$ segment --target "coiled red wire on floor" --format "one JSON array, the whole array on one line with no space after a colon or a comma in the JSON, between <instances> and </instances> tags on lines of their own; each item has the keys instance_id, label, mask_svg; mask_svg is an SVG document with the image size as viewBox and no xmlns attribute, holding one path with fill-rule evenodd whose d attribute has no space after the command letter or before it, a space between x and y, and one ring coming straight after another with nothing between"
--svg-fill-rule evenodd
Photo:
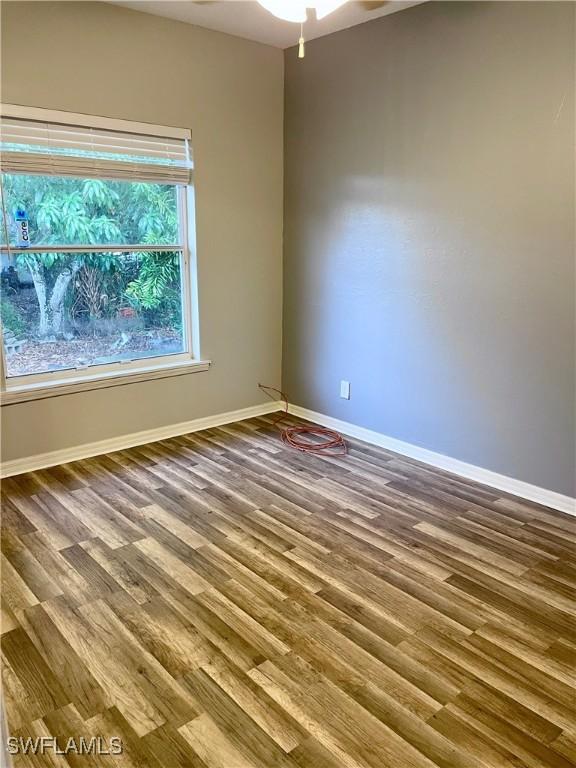
<instances>
[{"instance_id":1,"label":"coiled red wire on floor","mask_svg":"<svg viewBox=\"0 0 576 768\"><path fill-rule=\"evenodd\" d=\"M316 454L328 453L333 456L347 454L347 445L342 435L334 430L313 425L280 426L282 421L289 417L289 404L287 396L281 391L273 387L259 384L259 388L273 400L277 399L269 393L274 392L280 396L285 406L284 410L273 420L273 424L280 429L282 441L287 445L301 452Z\"/></svg>"}]
</instances>

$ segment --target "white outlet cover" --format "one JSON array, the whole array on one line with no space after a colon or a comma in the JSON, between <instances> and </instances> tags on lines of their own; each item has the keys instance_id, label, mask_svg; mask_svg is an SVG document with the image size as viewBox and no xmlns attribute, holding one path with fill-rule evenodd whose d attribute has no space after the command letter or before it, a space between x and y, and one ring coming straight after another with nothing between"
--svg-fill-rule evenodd
<instances>
[{"instance_id":1,"label":"white outlet cover","mask_svg":"<svg viewBox=\"0 0 576 768\"><path fill-rule=\"evenodd\" d=\"M350 400L350 381L341 380L340 385L340 398Z\"/></svg>"}]
</instances>

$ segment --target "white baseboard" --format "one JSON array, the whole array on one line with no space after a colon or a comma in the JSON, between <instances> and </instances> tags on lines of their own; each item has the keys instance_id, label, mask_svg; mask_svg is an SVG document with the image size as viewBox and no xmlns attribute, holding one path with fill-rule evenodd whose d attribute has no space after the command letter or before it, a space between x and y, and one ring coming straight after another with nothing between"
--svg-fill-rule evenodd
<instances>
[{"instance_id":1,"label":"white baseboard","mask_svg":"<svg viewBox=\"0 0 576 768\"><path fill-rule=\"evenodd\" d=\"M350 436L409 457L460 476L572 515L576 515L576 499L476 466L341 420L324 415L296 405L289 405L291 414L331 428ZM0 477L7 477L162 440L275 412L282 408L282 403L270 402L242 409L125 435L91 443L0 463Z\"/></svg>"},{"instance_id":2,"label":"white baseboard","mask_svg":"<svg viewBox=\"0 0 576 768\"><path fill-rule=\"evenodd\" d=\"M336 430L344 434L409 457L430 465L494 488L572 515L576 515L576 499L449 457L432 451L341 420L330 417L296 405L290 405L290 413L294 415Z\"/></svg>"},{"instance_id":3,"label":"white baseboard","mask_svg":"<svg viewBox=\"0 0 576 768\"><path fill-rule=\"evenodd\" d=\"M243 420L276 412L281 408L281 403L270 402L234 411L222 413L189 421L124 435L118 437L4 462L0 464L0 477L7 477L91 457L129 448Z\"/></svg>"}]
</instances>

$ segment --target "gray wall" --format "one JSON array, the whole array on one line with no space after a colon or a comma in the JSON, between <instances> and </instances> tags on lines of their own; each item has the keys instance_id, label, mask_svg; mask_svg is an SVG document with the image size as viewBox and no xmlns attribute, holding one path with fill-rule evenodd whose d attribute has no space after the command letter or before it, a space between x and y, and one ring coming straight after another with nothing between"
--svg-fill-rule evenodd
<instances>
[{"instance_id":1,"label":"gray wall","mask_svg":"<svg viewBox=\"0 0 576 768\"><path fill-rule=\"evenodd\" d=\"M11 460L237 409L268 401L257 389L257 381L276 382L280 377L281 337L283 55L279 50L216 32L101 3L2 2L2 41L1 97L5 102L191 128L196 169L197 233L202 355L215 361L214 369L205 372L2 408L3 461Z\"/></svg>"},{"instance_id":2,"label":"gray wall","mask_svg":"<svg viewBox=\"0 0 576 768\"><path fill-rule=\"evenodd\" d=\"M447 3L425 4L309 43L303 62L289 49L285 59L285 124L284 387L296 404L557 492L574 495L574 5L570 3ZM339 379L351 380L352 400L339 400Z\"/></svg>"}]
</instances>

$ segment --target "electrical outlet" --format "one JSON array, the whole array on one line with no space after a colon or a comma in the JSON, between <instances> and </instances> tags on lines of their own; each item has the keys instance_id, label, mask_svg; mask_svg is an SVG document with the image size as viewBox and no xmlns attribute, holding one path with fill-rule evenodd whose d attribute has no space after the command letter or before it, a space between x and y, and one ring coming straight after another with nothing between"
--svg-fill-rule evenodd
<instances>
[{"instance_id":1,"label":"electrical outlet","mask_svg":"<svg viewBox=\"0 0 576 768\"><path fill-rule=\"evenodd\" d=\"M348 400L350 399L350 381L341 380L340 385L340 398Z\"/></svg>"}]
</instances>

